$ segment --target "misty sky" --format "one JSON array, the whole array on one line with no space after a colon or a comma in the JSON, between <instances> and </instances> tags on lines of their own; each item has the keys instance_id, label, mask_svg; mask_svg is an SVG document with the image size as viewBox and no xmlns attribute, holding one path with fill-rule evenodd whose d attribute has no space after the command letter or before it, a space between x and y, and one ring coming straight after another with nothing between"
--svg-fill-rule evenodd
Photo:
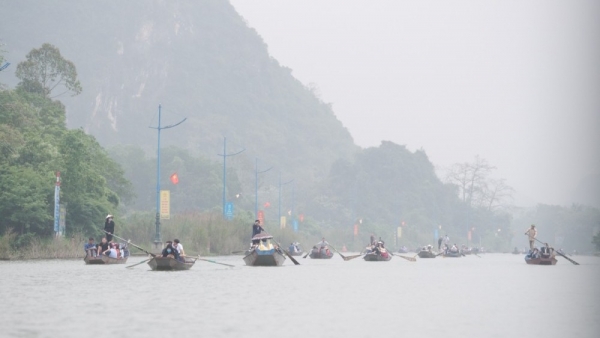
<instances>
[{"instance_id":1,"label":"misty sky","mask_svg":"<svg viewBox=\"0 0 600 338\"><path fill-rule=\"evenodd\" d=\"M423 148L436 166L445 167L457 162L470 162L478 155L497 167L494 178L505 178L517 191L517 204L528 205L537 202L570 205L572 192L584 176L600 175L599 129L600 125L600 1L446 1L268 0L230 0L236 9L263 38L271 55L283 65L292 69L295 77L305 84L315 83L322 99L332 104L336 115L349 130L357 144L363 147L378 146L383 139L406 145L411 150Z\"/></svg>"}]
</instances>

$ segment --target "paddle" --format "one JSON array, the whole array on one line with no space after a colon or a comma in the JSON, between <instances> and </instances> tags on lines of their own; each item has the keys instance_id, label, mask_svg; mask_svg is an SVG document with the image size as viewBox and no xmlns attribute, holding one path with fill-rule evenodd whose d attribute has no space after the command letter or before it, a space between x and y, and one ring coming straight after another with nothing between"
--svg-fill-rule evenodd
<instances>
[{"instance_id":1,"label":"paddle","mask_svg":"<svg viewBox=\"0 0 600 338\"><path fill-rule=\"evenodd\" d=\"M150 252L136 245L129 240L126 240L114 234L111 234L115 237L130 244L136 248L152 256L152 257L156 257L157 255ZM110 234L110 233L104 230L101 230L108 234Z\"/></svg>"},{"instance_id":2,"label":"paddle","mask_svg":"<svg viewBox=\"0 0 600 338\"><path fill-rule=\"evenodd\" d=\"M224 265L230 267L236 267L233 265L227 264L218 262L211 260L200 258L199 256L195 259L208 262L217 264Z\"/></svg>"},{"instance_id":3,"label":"paddle","mask_svg":"<svg viewBox=\"0 0 600 338\"><path fill-rule=\"evenodd\" d=\"M133 268L133 267L144 263L152 259L153 258L149 258L147 259L142 261L138 263L128 266L125 267L127 268Z\"/></svg>"},{"instance_id":4,"label":"paddle","mask_svg":"<svg viewBox=\"0 0 600 338\"><path fill-rule=\"evenodd\" d=\"M344 261L348 261L355 258L362 256L362 254L355 255L346 257L343 255L336 249L331 245L329 245L332 249L340 255Z\"/></svg>"},{"instance_id":5,"label":"paddle","mask_svg":"<svg viewBox=\"0 0 600 338\"><path fill-rule=\"evenodd\" d=\"M393 253L388 251L388 253L392 254L394 256L400 257L412 262L416 262L416 259L413 257L407 257L402 255L396 254Z\"/></svg>"},{"instance_id":6,"label":"paddle","mask_svg":"<svg viewBox=\"0 0 600 338\"><path fill-rule=\"evenodd\" d=\"M294 264L295 265L300 265L300 263L295 260L286 250L282 249L281 245L273 238L273 240L278 246L278 248L286 254Z\"/></svg>"},{"instance_id":7,"label":"paddle","mask_svg":"<svg viewBox=\"0 0 600 338\"><path fill-rule=\"evenodd\" d=\"M312 248L311 251L307 252L303 257L304 258L306 258L310 253L311 252L312 252Z\"/></svg>"},{"instance_id":8,"label":"paddle","mask_svg":"<svg viewBox=\"0 0 600 338\"><path fill-rule=\"evenodd\" d=\"M576 265L580 265L579 263L571 259L565 255L555 250L553 251L566 259L572 263L572 264ZM536 238L534 238L536 241L540 242L540 243L545 245L546 243L540 241Z\"/></svg>"}]
</instances>

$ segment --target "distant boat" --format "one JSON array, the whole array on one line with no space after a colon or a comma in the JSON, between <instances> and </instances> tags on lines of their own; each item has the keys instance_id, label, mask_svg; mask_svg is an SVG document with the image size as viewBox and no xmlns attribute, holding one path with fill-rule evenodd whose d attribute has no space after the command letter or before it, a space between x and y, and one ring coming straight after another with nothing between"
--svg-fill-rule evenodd
<instances>
[{"instance_id":1,"label":"distant boat","mask_svg":"<svg viewBox=\"0 0 600 338\"><path fill-rule=\"evenodd\" d=\"M311 250L309 257L313 259L330 259L333 257L333 253L329 248L329 243L326 241L321 241L316 244L315 244Z\"/></svg>"},{"instance_id":2,"label":"distant boat","mask_svg":"<svg viewBox=\"0 0 600 338\"><path fill-rule=\"evenodd\" d=\"M174 258L168 257L156 256L151 259L147 264L151 267L152 270L157 271L166 271L189 270L194 264L196 259L188 257L185 258L184 261L178 260Z\"/></svg>"},{"instance_id":3,"label":"distant boat","mask_svg":"<svg viewBox=\"0 0 600 338\"><path fill-rule=\"evenodd\" d=\"M435 258L436 256L436 254L431 251L427 250L421 250L418 254L419 257L422 258Z\"/></svg>"},{"instance_id":4,"label":"distant boat","mask_svg":"<svg viewBox=\"0 0 600 338\"><path fill-rule=\"evenodd\" d=\"M557 261L554 255L549 255L545 256L538 253L538 254L534 255L530 252L525 256L525 260L527 264L534 265L556 265Z\"/></svg>"},{"instance_id":5,"label":"distant boat","mask_svg":"<svg viewBox=\"0 0 600 338\"><path fill-rule=\"evenodd\" d=\"M299 244L300 243L295 242L290 245L288 249L288 253L292 256L300 256L304 253L302 249Z\"/></svg>"},{"instance_id":6,"label":"distant boat","mask_svg":"<svg viewBox=\"0 0 600 338\"><path fill-rule=\"evenodd\" d=\"M281 266L286 258L279 248L275 248L271 242L272 236L264 231L251 238L254 240L259 240L259 244L250 249L244 257L243 259L247 266Z\"/></svg>"},{"instance_id":7,"label":"distant boat","mask_svg":"<svg viewBox=\"0 0 600 338\"><path fill-rule=\"evenodd\" d=\"M92 265L113 264L122 264L126 263L128 256L120 258L112 258L108 256L104 255L93 257L86 255L84 259L85 264Z\"/></svg>"},{"instance_id":8,"label":"distant boat","mask_svg":"<svg viewBox=\"0 0 600 338\"><path fill-rule=\"evenodd\" d=\"M409 249L405 246L403 246L399 248L398 253L409 253Z\"/></svg>"},{"instance_id":9,"label":"distant boat","mask_svg":"<svg viewBox=\"0 0 600 338\"><path fill-rule=\"evenodd\" d=\"M462 255L460 251L453 252L448 250L443 255L443 257L447 257L456 258L462 257Z\"/></svg>"},{"instance_id":10,"label":"distant boat","mask_svg":"<svg viewBox=\"0 0 600 338\"><path fill-rule=\"evenodd\" d=\"M376 251L372 251L365 254L364 259L366 261L388 261L392 259L392 254L388 253L386 249L380 249L380 251L378 254Z\"/></svg>"}]
</instances>

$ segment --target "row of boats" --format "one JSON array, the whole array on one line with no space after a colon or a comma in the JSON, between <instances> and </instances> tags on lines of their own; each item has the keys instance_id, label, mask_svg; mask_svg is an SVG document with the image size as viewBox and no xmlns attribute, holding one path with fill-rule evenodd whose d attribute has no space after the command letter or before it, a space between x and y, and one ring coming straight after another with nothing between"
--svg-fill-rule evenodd
<instances>
[{"instance_id":1,"label":"row of boats","mask_svg":"<svg viewBox=\"0 0 600 338\"><path fill-rule=\"evenodd\" d=\"M331 259L336 251L346 261L361 256L366 261L390 261L394 255L413 261L414 257L406 257L392 253L386 249L381 241L374 243L366 248L365 252L351 257L345 257L332 246L324 240L314 245L312 249L305 254L296 243L292 243L289 251L283 250L277 242L273 243L273 237L265 231L253 237L253 245L244 252L243 260L247 266L280 266L286 261L286 256L292 260L294 264L298 264L292 256L300 256L304 254L304 259L308 256L313 259ZM150 254L153 256L146 261L151 269L157 271L180 270L189 270L200 257L180 257L179 259ZM456 258L472 254L478 255L479 250L452 250L448 249L438 252L434 252L431 246L421 248L415 257L424 258L434 258L438 256ZM84 258L85 263L90 265L103 264L125 264L130 253L126 250L117 258L102 255L94 257L88 256ZM554 254L548 257L529 252L525 257L526 264L543 265L556 265Z\"/></svg>"}]
</instances>

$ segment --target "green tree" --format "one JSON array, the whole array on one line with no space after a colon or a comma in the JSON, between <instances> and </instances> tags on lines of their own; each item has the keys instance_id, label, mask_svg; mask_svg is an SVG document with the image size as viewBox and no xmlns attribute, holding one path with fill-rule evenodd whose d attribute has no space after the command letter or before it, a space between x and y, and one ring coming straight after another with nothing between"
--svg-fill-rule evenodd
<instances>
[{"instance_id":1,"label":"green tree","mask_svg":"<svg viewBox=\"0 0 600 338\"><path fill-rule=\"evenodd\" d=\"M52 97L56 97L70 91L74 96L79 94L82 90L80 83L77 78L77 73L75 65L70 61L63 58L60 53L59 49L51 44L45 43L41 48L31 50L27 55L25 61L19 63L15 74L21 81L18 86L29 92L39 93L49 97L53 90L62 85L67 90Z\"/></svg>"}]
</instances>

